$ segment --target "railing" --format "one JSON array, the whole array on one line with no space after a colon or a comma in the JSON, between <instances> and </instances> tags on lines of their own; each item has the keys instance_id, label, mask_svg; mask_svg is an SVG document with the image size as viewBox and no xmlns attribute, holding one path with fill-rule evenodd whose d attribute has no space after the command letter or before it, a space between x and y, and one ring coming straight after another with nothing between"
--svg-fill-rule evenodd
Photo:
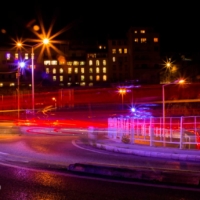
<instances>
[{"instance_id":1,"label":"railing","mask_svg":"<svg viewBox=\"0 0 200 200\"><path fill-rule=\"evenodd\" d=\"M200 116L190 116L186 117L166 117L164 126L162 117L158 117L144 118L143 119L131 117L120 117L108 118L108 136L109 138L121 141L125 143L140 144L152 146L156 146L173 147L183 149L200 149Z\"/></svg>"}]
</instances>

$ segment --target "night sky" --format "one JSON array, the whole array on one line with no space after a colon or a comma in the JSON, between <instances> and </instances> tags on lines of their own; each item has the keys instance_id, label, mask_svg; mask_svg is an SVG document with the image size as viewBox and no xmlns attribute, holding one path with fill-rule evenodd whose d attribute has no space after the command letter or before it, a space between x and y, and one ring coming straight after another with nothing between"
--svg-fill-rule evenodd
<instances>
[{"instance_id":1,"label":"night sky","mask_svg":"<svg viewBox=\"0 0 200 200\"><path fill-rule=\"evenodd\" d=\"M35 24L38 24L38 16L41 14L46 30L54 19L55 23L53 30L53 34L64 27L68 27L68 30L61 35L60 38L71 37L83 37L86 35L89 37L101 37L125 34L130 26L151 26L160 32L161 42L162 49L168 51L199 51L200 39L200 22L199 24L200 14L198 4L193 4L188 1L188 4L180 3L175 4L164 0L159 4L153 1L147 1L148 3L144 1L137 2L124 0L118 3L115 1L97 1L71 1L63 3L61 0L56 0L54 5L46 1L41 2L37 1L26 1L4 2L4 7L1 7L0 18L0 27L1 31L0 36L0 44L7 44L10 40L10 38L23 37L34 37L28 29L28 25L31 21Z\"/></svg>"}]
</instances>

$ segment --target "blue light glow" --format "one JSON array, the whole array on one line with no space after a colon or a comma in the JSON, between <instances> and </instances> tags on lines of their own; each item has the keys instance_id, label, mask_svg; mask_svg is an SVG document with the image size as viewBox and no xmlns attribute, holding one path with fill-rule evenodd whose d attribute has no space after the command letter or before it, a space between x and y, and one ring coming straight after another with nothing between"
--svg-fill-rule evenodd
<instances>
[{"instance_id":1,"label":"blue light glow","mask_svg":"<svg viewBox=\"0 0 200 200\"><path fill-rule=\"evenodd\" d=\"M132 107L131 110L131 112L135 112L136 110L136 108Z\"/></svg>"},{"instance_id":2,"label":"blue light glow","mask_svg":"<svg viewBox=\"0 0 200 200\"><path fill-rule=\"evenodd\" d=\"M24 68L25 66L25 62L20 62L19 66L21 67L19 68Z\"/></svg>"}]
</instances>

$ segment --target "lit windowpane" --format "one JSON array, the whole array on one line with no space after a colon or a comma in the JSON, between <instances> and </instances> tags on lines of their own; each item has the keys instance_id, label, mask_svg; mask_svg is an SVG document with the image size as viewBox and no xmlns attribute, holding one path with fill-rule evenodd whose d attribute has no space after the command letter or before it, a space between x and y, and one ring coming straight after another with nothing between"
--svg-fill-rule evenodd
<instances>
[{"instance_id":1,"label":"lit windowpane","mask_svg":"<svg viewBox=\"0 0 200 200\"><path fill-rule=\"evenodd\" d=\"M116 58L114 57L112 57L112 61L115 62L116 62Z\"/></svg>"},{"instance_id":2,"label":"lit windowpane","mask_svg":"<svg viewBox=\"0 0 200 200\"><path fill-rule=\"evenodd\" d=\"M84 81L85 80L85 76L83 75L81 75L81 81Z\"/></svg>"},{"instance_id":3,"label":"lit windowpane","mask_svg":"<svg viewBox=\"0 0 200 200\"><path fill-rule=\"evenodd\" d=\"M10 60L10 53L7 53L6 55L6 59L9 60Z\"/></svg>"},{"instance_id":4,"label":"lit windowpane","mask_svg":"<svg viewBox=\"0 0 200 200\"><path fill-rule=\"evenodd\" d=\"M145 30L143 30L139 31L143 34L145 33Z\"/></svg>"},{"instance_id":5,"label":"lit windowpane","mask_svg":"<svg viewBox=\"0 0 200 200\"><path fill-rule=\"evenodd\" d=\"M146 43L147 41L147 39L145 38L141 38L141 43Z\"/></svg>"},{"instance_id":6,"label":"lit windowpane","mask_svg":"<svg viewBox=\"0 0 200 200\"><path fill-rule=\"evenodd\" d=\"M84 73L85 71L85 69L83 68L81 68L81 73Z\"/></svg>"},{"instance_id":7,"label":"lit windowpane","mask_svg":"<svg viewBox=\"0 0 200 200\"><path fill-rule=\"evenodd\" d=\"M118 49L120 54L122 53L122 49L120 49L122 48Z\"/></svg>"},{"instance_id":8,"label":"lit windowpane","mask_svg":"<svg viewBox=\"0 0 200 200\"><path fill-rule=\"evenodd\" d=\"M89 60L89 64L90 66L93 65L93 61L91 60Z\"/></svg>"},{"instance_id":9,"label":"lit windowpane","mask_svg":"<svg viewBox=\"0 0 200 200\"><path fill-rule=\"evenodd\" d=\"M106 69L107 71L106 67L103 67L103 73L106 73Z\"/></svg>"},{"instance_id":10,"label":"lit windowpane","mask_svg":"<svg viewBox=\"0 0 200 200\"><path fill-rule=\"evenodd\" d=\"M50 65L50 60L45 60L44 63L44 65Z\"/></svg>"},{"instance_id":11,"label":"lit windowpane","mask_svg":"<svg viewBox=\"0 0 200 200\"><path fill-rule=\"evenodd\" d=\"M3 87L3 83L0 83L0 87Z\"/></svg>"},{"instance_id":12,"label":"lit windowpane","mask_svg":"<svg viewBox=\"0 0 200 200\"><path fill-rule=\"evenodd\" d=\"M89 68L89 73L93 73L93 68Z\"/></svg>"},{"instance_id":13,"label":"lit windowpane","mask_svg":"<svg viewBox=\"0 0 200 200\"><path fill-rule=\"evenodd\" d=\"M137 31L137 30L135 30L134 32L136 35Z\"/></svg>"},{"instance_id":14,"label":"lit windowpane","mask_svg":"<svg viewBox=\"0 0 200 200\"><path fill-rule=\"evenodd\" d=\"M71 74L72 72L72 68L68 68L68 74Z\"/></svg>"},{"instance_id":15,"label":"lit windowpane","mask_svg":"<svg viewBox=\"0 0 200 200\"><path fill-rule=\"evenodd\" d=\"M53 81L56 81L56 76L53 76Z\"/></svg>"},{"instance_id":16,"label":"lit windowpane","mask_svg":"<svg viewBox=\"0 0 200 200\"><path fill-rule=\"evenodd\" d=\"M25 60L29 59L28 58L28 53L25 53Z\"/></svg>"},{"instance_id":17,"label":"lit windowpane","mask_svg":"<svg viewBox=\"0 0 200 200\"><path fill-rule=\"evenodd\" d=\"M46 74L49 74L50 72L49 68L46 68Z\"/></svg>"},{"instance_id":18,"label":"lit windowpane","mask_svg":"<svg viewBox=\"0 0 200 200\"><path fill-rule=\"evenodd\" d=\"M138 38L136 38L135 37L134 42L138 42Z\"/></svg>"},{"instance_id":19,"label":"lit windowpane","mask_svg":"<svg viewBox=\"0 0 200 200\"><path fill-rule=\"evenodd\" d=\"M96 66L99 66L100 64L99 60L96 60Z\"/></svg>"},{"instance_id":20,"label":"lit windowpane","mask_svg":"<svg viewBox=\"0 0 200 200\"><path fill-rule=\"evenodd\" d=\"M103 75L103 81L107 81L107 76L105 75Z\"/></svg>"},{"instance_id":21,"label":"lit windowpane","mask_svg":"<svg viewBox=\"0 0 200 200\"><path fill-rule=\"evenodd\" d=\"M154 38L154 42L158 42L158 38Z\"/></svg>"},{"instance_id":22,"label":"lit windowpane","mask_svg":"<svg viewBox=\"0 0 200 200\"><path fill-rule=\"evenodd\" d=\"M78 74L76 73L78 73L78 68L74 68L74 73Z\"/></svg>"},{"instance_id":23,"label":"lit windowpane","mask_svg":"<svg viewBox=\"0 0 200 200\"><path fill-rule=\"evenodd\" d=\"M69 66L72 66L72 62L67 62L68 67Z\"/></svg>"},{"instance_id":24,"label":"lit windowpane","mask_svg":"<svg viewBox=\"0 0 200 200\"><path fill-rule=\"evenodd\" d=\"M124 48L124 53L127 54L127 48Z\"/></svg>"},{"instance_id":25,"label":"lit windowpane","mask_svg":"<svg viewBox=\"0 0 200 200\"><path fill-rule=\"evenodd\" d=\"M56 74L56 68L53 68L53 74Z\"/></svg>"},{"instance_id":26,"label":"lit windowpane","mask_svg":"<svg viewBox=\"0 0 200 200\"><path fill-rule=\"evenodd\" d=\"M96 81L100 81L100 76L98 74L96 77Z\"/></svg>"},{"instance_id":27,"label":"lit windowpane","mask_svg":"<svg viewBox=\"0 0 200 200\"><path fill-rule=\"evenodd\" d=\"M82 61L81 60L80 65L85 65L85 63L86 62Z\"/></svg>"},{"instance_id":28,"label":"lit windowpane","mask_svg":"<svg viewBox=\"0 0 200 200\"><path fill-rule=\"evenodd\" d=\"M100 70L98 66L96 69L96 73L100 73Z\"/></svg>"},{"instance_id":29,"label":"lit windowpane","mask_svg":"<svg viewBox=\"0 0 200 200\"><path fill-rule=\"evenodd\" d=\"M78 66L79 64L79 62L78 61L74 61L73 64L74 66Z\"/></svg>"},{"instance_id":30,"label":"lit windowpane","mask_svg":"<svg viewBox=\"0 0 200 200\"><path fill-rule=\"evenodd\" d=\"M60 82L64 81L63 80L63 76L60 76Z\"/></svg>"},{"instance_id":31,"label":"lit windowpane","mask_svg":"<svg viewBox=\"0 0 200 200\"><path fill-rule=\"evenodd\" d=\"M106 66L106 60L103 60L103 65Z\"/></svg>"},{"instance_id":32,"label":"lit windowpane","mask_svg":"<svg viewBox=\"0 0 200 200\"><path fill-rule=\"evenodd\" d=\"M63 73L64 69L63 71L63 68L60 68L59 72L60 70L60 73Z\"/></svg>"},{"instance_id":33,"label":"lit windowpane","mask_svg":"<svg viewBox=\"0 0 200 200\"><path fill-rule=\"evenodd\" d=\"M10 86L15 86L15 83L10 83Z\"/></svg>"},{"instance_id":34,"label":"lit windowpane","mask_svg":"<svg viewBox=\"0 0 200 200\"><path fill-rule=\"evenodd\" d=\"M115 54L116 54L116 49L112 49L112 53Z\"/></svg>"},{"instance_id":35,"label":"lit windowpane","mask_svg":"<svg viewBox=\"0 0 200 200\"><path fill-rule=\"evenodd\" d=\"M92 81L93 81L93 76L89 76L89 80Z\"/></svg>"},{"instance_id":36,"label":"lit windowpane","mask_svg":"<svg viewBox=\"0 0 200 200\"><path fill-rule=\"evenodd\" d=\"M18 59L19 57L18 53L15 53L15 59Z\"/></svg>"},{"instance_id":37,"label":"lit windowpane","mask_svg":"<svg viewBox=\"0 0 200 200\"><path fill-rule=\"evenodd\" d=\"M52 60L51 63L51 65L57 65L57 60Z\"/></svg>"}]
</instances>

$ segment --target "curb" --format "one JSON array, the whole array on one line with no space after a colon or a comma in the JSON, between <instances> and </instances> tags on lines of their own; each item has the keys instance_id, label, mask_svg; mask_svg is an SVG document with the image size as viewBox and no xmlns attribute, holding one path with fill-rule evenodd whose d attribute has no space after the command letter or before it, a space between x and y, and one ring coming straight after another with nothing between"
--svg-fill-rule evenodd
<instances>
[{"instance_id":1,"label":"curb","mask_svg":"<svg viewBox=\"0 0 200 200\"><path fill-rule=\"evenodd\" d=\"M165 172L159 171L154 171L150 169L143 169L139 168L133 169L125 168L113 167L94 165L90 164L74 163L76 164L71 164L68 166L68 170L72 172L79 173L87 174L104 176L118 178L122 178L132 180L153 181L155 182L170 183L188 185L199 185L200 178L200 174L192 173L185 174L184 172L168 171L163 171Z\"/></svg>"},{"instance_id":2,"label":"curb","mask_svg":"<svg viewBox=\"0 0 200 200\"><path fill-rule=\"evenodd\" d=\"M150 152L142 150L139 150L127 149L119 147L115 147L99 143L95 143L89 142L90 145L97 148L101 149L118 153L122 153L134 155L149 157L159 158L163 158L176 160L189 161L200 161L200 155L182 154L172 153L154 152Z\"/></svg>"}]
</instances>

